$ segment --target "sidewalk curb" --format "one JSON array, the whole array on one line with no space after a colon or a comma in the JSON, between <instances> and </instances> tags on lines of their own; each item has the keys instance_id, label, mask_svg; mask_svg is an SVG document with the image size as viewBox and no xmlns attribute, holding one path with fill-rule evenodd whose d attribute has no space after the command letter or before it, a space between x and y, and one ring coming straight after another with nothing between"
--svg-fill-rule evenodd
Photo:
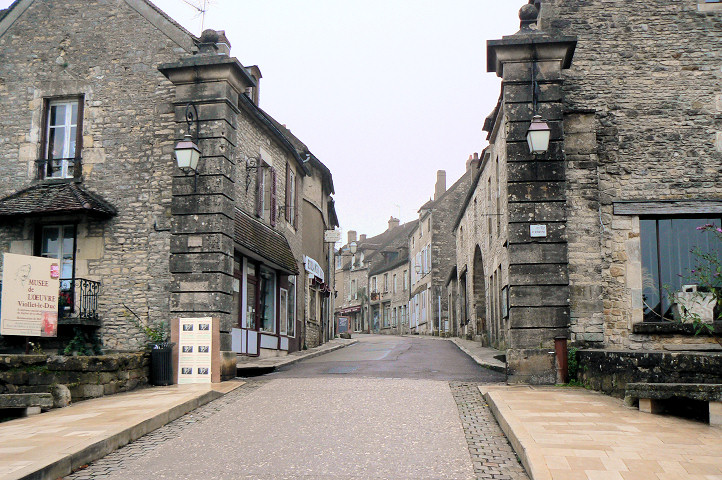
<instances>
[{"instance_id":1,"label":"sidewalk curb","mask_svg":"<svg viewBox=\"0 0 722 480\"><path fill-rule=\"evenodd\" d=\"M360 341L356 339L350 342L336 345L321 350L313 351L306 351L308 352L301 355L297 355L282 357L276 364L270 365L260 365L249 362L249 366L244 366L243 363L237 364L237 370L241 371L246 370L251 370L268 369L272 371L285 366L291 365L306 359L312 358L332 352L355 344Z\"/></svg>"},{"instance_id":2,"label":"sidewalk curb","mask_svg":"<svg viewBox=\"0 0 722 480\"><path fill-rule=\"evenodd\" d=\"M548 469L539 466L545 465L544 458L536 458L540 454L529 451L525 446L531 439L523 424L511 418L511 415L505 416L503 410L508 410L508 406L504 405L499 405L493 397L493 391L483 391L480 386L479 389L487 403L494 417L514 450L518 456L530 480L551 480L552 476Z\"/></svg>"},{"instance_id":3,"label":"sidewalk curb","mask_svg":"<svg viewBox=\"0 0 722 480\"><path fill-rule=\"evenodd\" d=\"M100 440L66 456L58 459L31 473L18 477L18 480L54 480L70 474L81 466L88 464L105 456L139 438L175 420L199 407L223 396L222 392L211 390L197 397L187 401L168 410L159 413L133 426L125 428L104 439Z\"/></svg>"},{"instance_id":4,"label":"sidewalk curb","mask_svg":"<svg viewBox=\"0 0 722 480\"><path fill-rule=\"evenodd\" d=\"M475 355L467 349L461 344L456 341L456 338L451 337L447 339L456 345L461 351L467 355L479 365L487 369L506 374L506 367L501 365L497 365L486 362Z\"/></svg>"}]
</instances>

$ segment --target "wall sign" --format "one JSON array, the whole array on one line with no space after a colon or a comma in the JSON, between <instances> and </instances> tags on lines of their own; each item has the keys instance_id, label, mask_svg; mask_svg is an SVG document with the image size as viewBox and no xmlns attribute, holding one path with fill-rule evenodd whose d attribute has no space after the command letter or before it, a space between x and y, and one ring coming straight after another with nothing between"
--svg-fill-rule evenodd
<instances>
[{"instance_id":1,"label":"wall sign","mask_svg":"<svg viewBox=\"0 0 722 480\"><path fill-rule=\"evenodd\" d=\"M542 238L547 237L547 226L545 225L531 225L530 228L530 236L533 238Z\"/></svg>"},{"instance_id":2,"label":"wall sign","mask_svg":"<svg viewBox=\"0 0 722 480\"><path fill-rule=\"evenodd\" d=\"M212 320L212 319L213 318L179 318L178 365L178 384L201 383L211 383Z\"/></svg>"},{"instance_id":3,"label":"wall sign","mask_svg":"<svg viewBox=\"0 0 722 480\"><path fill-rule=\"evenodd\" d=\"M339 230L333 229L335 230L325 230L324 233L324 242L327 243L335 243L341 240L341 234L340 230Z\"/></svg>"},{"instance_id":4,"label":"wall sign","mask_svg":"<svg viewBox=\"0 0 722 480\"><path fill-rule=\"evenodd\" d=\"M39 337L57 337L58 309L58 304L60 292L60 268L58 259L3 253L3 276L0 315L0 335L34 336Z\"/></svg>"},{"instance_id":5,"label":"wall sign","mask_svg":"<svg viewBox=\"0 0 722 480\"><path fill-rule=\"evenodd\" d=\"M324 274L323 270L319 264L315 260L308 256L304 256L304 263L306 271L314 276L319 278L324 283Z\"/></svg>"}]
</instances>

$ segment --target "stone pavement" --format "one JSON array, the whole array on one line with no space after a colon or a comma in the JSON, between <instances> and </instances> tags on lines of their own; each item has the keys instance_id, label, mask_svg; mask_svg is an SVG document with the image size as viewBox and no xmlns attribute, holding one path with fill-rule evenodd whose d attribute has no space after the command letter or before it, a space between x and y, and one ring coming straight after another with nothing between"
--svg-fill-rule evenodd
<instances>
[{"instance_id":1,"label":"stone pavement","mask_svg":"<svg viewBox=\"0 0 722 480\"><path fill-rule=\"evenodd\" d=\"M497 419L533 480L722 480L722 429L697 422L670 416L652 415L624 405L621 400L579 388L480 386Z\"/></svg>"},{"instance_id":2,"label":"stone pavement","mask_svg":"<svg viewBox=\"0 0 722 480\"><path fill-rule=\"evenodd\" d=\"M54 479L70 473L74 469L95 460L202 405L223 395L242 385L242 381L235 380L218 384L176 385L165 387L152 387L76 403L68 407L29 417L0 423L0 478L7 480L30 478L37 479Z\"/></svg>"},{"instance_id":3,"label":"stone pavement","mask_svg":"<svg viewBox=\"0 0 722 480\"><path fill-rule=\"evenodd\" d=\"M447 339L455 344L465 353L469 356L478 364L486 368L502 373L506 373L506 363L494 357L501 355L504 355L506 352L482 346L480 342L473 341L454 337Z\"/></svg>"},{"instance_id":4,"label":"stone pavement","mask_svg":"<svg viewBox=\"0 0 722 480\"><path fill-rule=\"evenodd\" d=\"M358 339L347 339L335 338L319 346L310 349L297 351L284 356L260 358L256 357L239 357L237 368L240 370L239 375L245 375L250 374L255 370L263 373L272 371L277 368L293 364L302 360L315 357L321 355L340 349L358 342Z\"/></svg>"}]
</instances>

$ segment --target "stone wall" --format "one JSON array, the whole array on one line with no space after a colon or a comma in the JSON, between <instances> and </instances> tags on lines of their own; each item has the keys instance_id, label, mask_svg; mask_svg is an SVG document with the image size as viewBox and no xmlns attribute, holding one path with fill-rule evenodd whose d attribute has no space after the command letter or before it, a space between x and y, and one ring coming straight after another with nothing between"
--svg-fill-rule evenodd
<instances>
[{"instance_id":1,"label":"stone wall","mask_svg":"<svg viewBox=\"0 0 722 480\"><path fill-rule=\"evenodd\" d=\"M145 353L133 353L95 356L14 355L0 355L0 393L54 393L55 385L63 385L69 389L72 401L76 401L105 396L131 390L148 384L149 372L149 355Z\"/></svg>"},{"instance_id":2,"label":"stone wall","mask_svg":"<svg viewBox=\"0 0 722 480\"><path fill-rule=\"evenodd\" d=\"M633 334L633 324L642 321L642 279L638 217L614 215L614 204L619 201L668 200L722 200L722 144L719 140L722 130L721 73L722 52L719 48L722 8L695 0L633 0L622 2L591 2L584 0L548 0L543 3L541 28L547 32L578 36L578 43L572 66L564 75L564 108L566 113L587 112L572 119L568 114L565 129L579 140L578 148L568 152L570 205L570 274L572 278L573 339L587 344L640 349L651 342L650 336ZM601 281L589 281L592 275L600 275Z\"/></svg>"},{"instance_id":3,"label":"stone wall","mask_svg":"<svg viewBox=\"0 0 722 480\"><path fill-rule=\"evenodd\" d=\"M191 37L165 19L158 23L171 34L167 36L126 3L95 0L71 0L63 2L34 2L0 37L0 95L6 114L0 124L0 138L3 145L3 174L0 178L0 196L5 196L30 185L36 172L35 161L40 158L43 100L49 98L83 95L83 187L102 196L118 209L118 216L108 221L83 223L80 233L89 241L79 243L78 276L85 270L93 273L90 280L103 280L99 309L104 326L102 331L105 347L111 349L136 349L144 342L143 333L129 325L125 304L145 321L166 320L168 315L170 274L168 268L171 177L175 167L172 156L175 134L172 85L155 68L160 63L174 60L192 44ZM0 251L26 253L32 249L33 225L21 221L1 226ZM70 219L36 218L33 222L56 223ZM172 40L181 36L188 40L182 44ZM92 253L81 259L85 248L91 248Z\"/></svg>"},{"instance_id":4,"label":"stone wall","mask_svg":"<svg viewBox=\"0 0 722 480\"><path fill-rule=\"evenodd\" d=\"M578 364L578 379L588 387L620 398L624 397L624 390L627 383L639 382L654 383L722 383L722 356L714 353L701 353L646 351L641 352L606 350L581 350L577 352Z\"/></svg>"}]
</instances>

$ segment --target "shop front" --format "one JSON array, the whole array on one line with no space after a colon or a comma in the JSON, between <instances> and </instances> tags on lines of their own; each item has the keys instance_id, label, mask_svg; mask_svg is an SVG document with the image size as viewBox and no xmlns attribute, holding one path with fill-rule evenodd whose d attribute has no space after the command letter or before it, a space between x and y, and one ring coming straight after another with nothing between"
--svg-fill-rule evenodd
<instances>
[{"instance_id":1,"label":"shop front","mask_svg":"<svg viewBox=\"0 0 722 480\"><path fill-rule=\"evenodd\" d=\"M300 349L296 319L297 277L298 271L295 260L284 236L240 211L236 214L236 252L234 260L233 299L233 318L237 320L237 327L232 330L233 350L240 354L250 356L273 356Z\"/></svg>"}]
</instances>

